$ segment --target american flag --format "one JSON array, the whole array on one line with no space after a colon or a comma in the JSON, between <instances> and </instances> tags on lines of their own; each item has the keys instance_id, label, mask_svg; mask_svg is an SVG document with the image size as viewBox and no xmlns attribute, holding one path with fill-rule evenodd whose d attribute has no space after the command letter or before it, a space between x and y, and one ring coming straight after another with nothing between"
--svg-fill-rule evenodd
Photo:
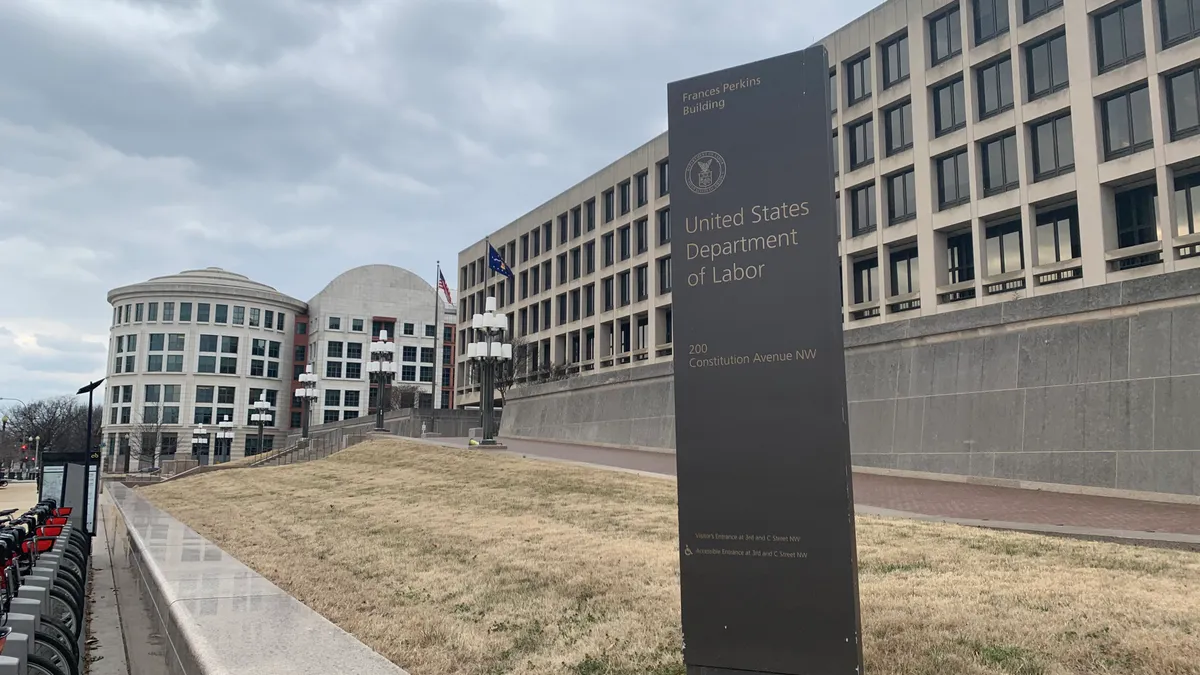
<instances>
[{"instance_id":1,"label":"american flag","mask_svg":"<svg viewBox=\"0 0 1200 675\"><path fill-rule=\"evenodd\" d=\"M444 293L447 304L453 304L453 301L451 297L451 293L447 283L439 269L438 276L439 276L438 283L438 288Z\"/></svg>"}]
</instances>

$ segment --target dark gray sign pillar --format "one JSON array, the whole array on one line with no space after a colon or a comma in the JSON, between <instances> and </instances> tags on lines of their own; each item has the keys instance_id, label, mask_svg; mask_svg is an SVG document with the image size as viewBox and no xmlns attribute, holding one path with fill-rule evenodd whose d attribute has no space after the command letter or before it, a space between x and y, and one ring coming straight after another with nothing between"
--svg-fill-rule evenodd
<instances>
[{"instance_id":1,"label":"dark gray sign pillar","mask_svg":"<svg viewBox=\"0 0 1200 675\"><path fill-rule=\"evenodd\" d=\"M675 341L675 386L684 657L689 675L861 673L862 658L832 169L827 55L823 47L814 48L670 84L668 90Z\"/></svg>"}]
</instances>

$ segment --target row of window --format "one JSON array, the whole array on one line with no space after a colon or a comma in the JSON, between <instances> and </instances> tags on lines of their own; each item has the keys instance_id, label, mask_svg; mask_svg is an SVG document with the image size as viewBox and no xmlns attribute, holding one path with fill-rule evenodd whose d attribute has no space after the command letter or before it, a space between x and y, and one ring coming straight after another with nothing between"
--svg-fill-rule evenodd
<instances>
[{"instance_id":1,"label":"row of window","mask_svg":"<svg viewBox=\"0 0 1200 675\"><path fill-rule=\"evenodd\" d=\"M108 435L108 456L118 452L122 455L129 455L132 444L137 443L136 454L146 457L156 454L164 458L171 458L179 452L179 433L154 433L148 432L136 437L126 433ZM231 446L214 442L218 439L213 437L209 444L193 447L190 451L185 448L183 452L190 453L194 456L211 454L215 461L229 461ZM274 445L274 436L269 434L263 436L261 449L257 434L250 434L245 437L245 455L249 456L272 450ZM185 434L184 445L190 445L191 434Z\"/></svg>"},{"instance_id":2,"label":"row of window","mask_svg":"<svg viewBox=\"0 0 1200 675\"><path fill-rule=\"evenodd\" d=\"M286 313L252 307L248 311L246 306L201 302L196 303L186 302L163 301L159 302L133 303L114 306L114 314L113 325L140 323L189 323L193 321L203 324L208 323L223 325L247 325L251 327L281 331L285 330Z\"/></svg>"},{"instance_id":3,"label":"row of window","mask_svg":"<svg viewBox=\"0 0 1200 675\"><path fill-rule=\"evenodd\" d=\"M620 216L628 215L633 209L645 206L649 203L649 170L644 170L603 192L601 198L603 223L610 223ZM562 246L596 229L596 199L590 199L557 217L558 245ZM553 249L555 221L549 221L519 237L520 262L524 263ZM460 288L468 288L495 276L484 256L460 268ZM669 194L669 160L664 159L656 164L658 192L659 197ZM517 240L505 244L493 245L510 267L517 264L518 246Z\"/></svg>"},{"instance_id":4,"label":"row of window","mask_svg":"<svg viewBox=\"0 0 1200 675\"><path fill-rule=\"evenodd\" d=\"M373 320L372 325L372 336L377 338L382 330L387 330L390 337L397 337L394 321ZM328 316L326 325L329 331L343 331L342 317L336 316ZM349 322L349 332L365 332L365 320L360 318L352 318ZM402 322L403 336L415 336L417 323L409 322ZM434 324L423 324L423 337L437 337L437 326Z\"/></svg>"},{"instance_id":5,"label":"row of window","mask_svg":"<svg viewBox=\"0 0 1200 675\"><path fill-rule=\"evenodd\" d=\"M325 377L336 379L352 379L356 380L362 377L362 363L335 361L326 361L325 368ZM420 366L418 371L418 366L401 364L400 378L402 381L413 382L418 381L418 372L421 382L433 382L434 366ZM294 374L297 378L304 366L296 366L297 370Z\"/></svg>"},{"instance_id":6,"label":"row of window","mask_svg":"<svg viewBox=\"0 0 1200 675\"><path fill-rule=\"evenodd\" d=\"M1133 0L1104 10L1093 16L1097 68L1102 73L1142 59L1145 54L1143 19L1145 9L1141 0ZM1067 59L1065 35L1060 33L1026 47L1029 95L1032 100L1067 86ZM1164 49L1200 36L1200 4L1194 0L1157 0ZM960 6L956 4L927 19L931 68L962 53ZM1005 57L979 68L981 118L1012 106L1011 59ZM908 79L910 71L909 41L906 31L879 44L878 51L882 60L880 75L884 90ZM977 45L1009 32L1008 0L971 0L974 4L974 26ZM852 106L871 97L871 56L869 51L848 60L843 64L847 104ZM1062 5L1062 0L1023 0L1027 21ZM835 69L830 76L830 99L836 111L838 77Z\"/></svg>"}]
</instances>

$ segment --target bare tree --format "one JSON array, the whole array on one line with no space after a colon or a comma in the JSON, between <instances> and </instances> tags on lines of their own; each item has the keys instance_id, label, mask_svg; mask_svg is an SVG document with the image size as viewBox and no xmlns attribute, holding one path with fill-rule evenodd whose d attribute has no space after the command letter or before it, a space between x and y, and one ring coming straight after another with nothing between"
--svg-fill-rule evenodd
<instances>
[{"instance_id":1,"label":"bare tree","mask_svg":"<svg viewBox=\"0 0 1200 675\"><path fill-rule=\"evenodd\" d=\"M575 375L567 364L546 364L538 362L537 343L528 341L525 337L514 337L512 341L513 359L499 363L495 385L503 404L510 389L518 383L518 379L525 378L529 381L554 381L566 379Z\"/></svg>"},{"instance_id":2,"label":"bare tree","mask_svg":"<svg viewBox=\"0 0 1200 675\"><path fill-rule=\"evenodd\" d=\"M406 383L392 383L389 387L385 411L417 407L420 395L426 388L414 384Z\"/></svg>"},{"instance_id":3,"label":"bare tree","mask_svg":"<svg viewBox=\"0 0 1200 675\"><path fill-rule=\"evenodd\" d=\"M34 401L28 404L13 407L8 412L7 438L13 438L17 447L29 438L40 437L40 447L44 450L48 448L59 451L84 452L99 445L103 407L98 405L93 412L93 437L89 443L86 437L88 412L87 404L71 396L62 396Z\"/></svg>"},{"instance_id":4,"label":"bare tree","mask_svg":"<svg viewBox=\"0 0 1200 675\"><path fill-rule=\"evenodd\" d=\"M130 449L124 458L126 474L129 470L131 457L137 459L139 469L158 466L159 450L162 439L162 421L148 422L140 418L129 435Z\"/></svg>"}]
</instances>

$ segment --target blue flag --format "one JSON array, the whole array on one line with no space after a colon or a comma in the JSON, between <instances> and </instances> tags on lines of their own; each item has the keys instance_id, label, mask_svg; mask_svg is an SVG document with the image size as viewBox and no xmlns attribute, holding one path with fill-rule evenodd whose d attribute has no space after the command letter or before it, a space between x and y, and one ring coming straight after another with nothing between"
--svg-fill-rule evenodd
<instances>
[{"instance_id":1,"label":"blue flag","mask_svg":"<svg viewBox=\"0 0 1200 675\"><path fill-rule=\"evenodd\" d=\"M489 243L489 265L490 269L510 279L514 279L514 274L509 267L504 261L499 252Z\"/></svg>"}]
</instances>

